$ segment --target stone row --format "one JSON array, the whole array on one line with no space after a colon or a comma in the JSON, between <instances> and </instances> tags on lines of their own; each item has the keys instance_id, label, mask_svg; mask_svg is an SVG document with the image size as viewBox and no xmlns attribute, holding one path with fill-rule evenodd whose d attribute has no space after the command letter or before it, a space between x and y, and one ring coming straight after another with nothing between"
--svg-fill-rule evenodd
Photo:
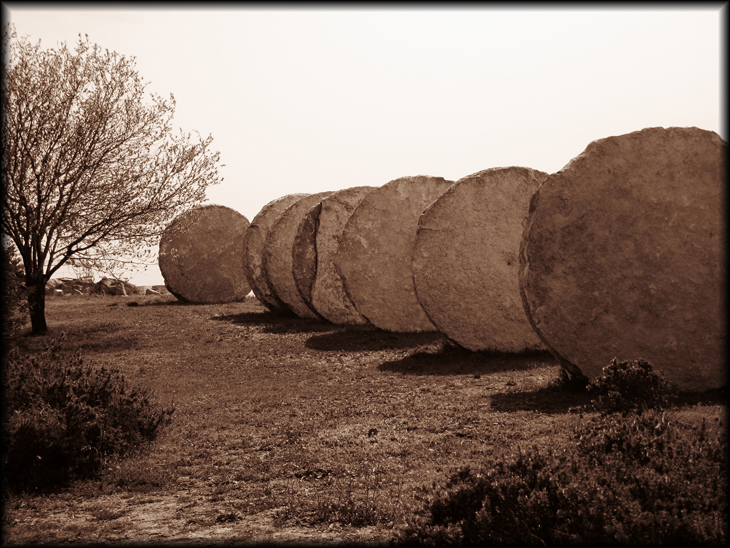
<instances>
[{"instance_id":1,"label":"stone row","mask_svg":"<svg viewBox=\"0 0 730 548\"><path fill-rule=\"evenodd\" d=\"M717 134L696 128L650 128L637 132L595 141L561 170L551 174L524 167L490 168L453 181L431 176L401 177L379 187L356 187L334 192L288 195L268 203L250 223L224 215L219 205L197 208L182 218L188 226L173 238L163 236L160 246L160 267L169 290L182 299L198 302L240 300L250 290L268 310L345 325L367 325L393 332L439 331L459 346L475 351L517 352L548 349L569 373L593 379L613 360L647 359L677 387L693 391L724 387L724 230L722 214L727 146Z\"/></svg>"}]
</instances>

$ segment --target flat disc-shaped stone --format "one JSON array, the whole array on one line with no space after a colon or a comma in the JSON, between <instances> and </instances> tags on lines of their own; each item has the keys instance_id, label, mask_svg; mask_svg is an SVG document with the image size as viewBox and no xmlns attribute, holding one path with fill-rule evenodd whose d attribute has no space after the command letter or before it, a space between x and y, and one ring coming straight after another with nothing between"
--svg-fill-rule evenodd
<instances>
[{"instance_id":1,"label":"flat disc-shaped stone","mask_svg":"<svg viewBox=\"0 0 730 548\"><path fill-rule=\"evenodd\" d=\"M300 224L293 246L293 275L301 297L317 313L323 318L337 325L364 325L370 322L356 310L347 294L342 281L334 266L334 260L346 222L365 195L376 187L362 186L350 188L335 192L325 198L308 212Z\"/></svg>"},{"instance_id":2,"label":"flat disc-shaped stone","mask_svg":"<svg viewBox=\"0 0 730 548\"><path fill-rule=\"evenodd\" d=\"M369 192L361 201L346 224L335 259L335 266L342 278L348 295L359 312L378 328L396 332L436 331L417 300L413 283L412 265L412 254L419 218L425 209L454 183L440 177L422 176L413 176L396 179Z\"/></svg>"},{"instance_id":3,"label":"flat disc-shaped stone","mask_svg":"<svg viewBox=\"0 0 730 548\"><path fill-rule=\"evenodd\" d=\"M180 300L198 303L218 303L242 301L251 290L243 271L243 256L241 252L241 241L250 223L244 216L230 208L218 205L206 205L194 208L176 217L163 232L159 246L158 264L168 290Z\"/></svg>"},{"instance_id":4,"label":"flat disc-shaped stone","mask_svg":"<svg viewBox=\"0 0 730 548\"><path fill-rule=\"evenodd\" d=\"M487 350L514 352L545 348L526 317L521 299L518 279L520 243L531 197L548 174L523 167L507 167L484 170L458 180L424 212L420 219L413 254L413 277L418 300L429 318L441 333L465 348L476 351Z\"/></svg>"},{"instance_id":5,"label":"flat disc-shaped stone","mask_svg":"<svg viewBox=\"0 0 730 548\"><path fill-rule=\"evenodd\" d=\"M306 213L300 223L292 247L292 273L297 290L308 307L316 314L318 313L311 303L311 296L315 278L317 273L317 258L316 237L319 221L319 216L321 209L321 201Z\"/></svg>"},{"instance_id":6,"label":"flat disc-shaped stone","mask_svg":"<svg viewBox=\"0 0 730 548\"><path fill-rule=\"evenodd\" d=\"M307 194L301 193L287 195L276 199L266 204L254 218L245 233L243 241L244 271L246 278L256 298L265 306L273 311L288 311L288 307L275 295L269 285L263 269L263 257L265 242L271 228L283 211Z\"/></svg>"},{"instance_id":7,"label":"flat disc-shaped stone","mask_svg":"<svg viewBox=\"0 0 730 548\"><path fill-rule=\"evenodd\" d=\"M724 345L726 335L724 300L726 274L722 254L725 247L722 213L726 174L727 145L716 133L695 128L650 128L624 135L596 140L560 171L549 176L533 197L521 245L519 282L525 310L539 336L568 369L577 367L589 380L598 376L611 360L645 359L681 390L706 390L726 385Z\"/></svg>"},{"instance_id":8,"label":"flat disc-shaped stone","mask_svg":"<svg viewBox=\"0 0 730 548\"><path fill-rule=\"evenodd\" d=\"M266 240L264 248L264 272L267 278L269 286L277 297L291 310L298 316L304 318L314 318L318 317L308 306L299 294L294 281L292 270L292 249L297 230L300 223L308 211L331 192L323 192L308 195L298 200L284 211L278 218L272 227Z\"/></svg>"}]
</instances>

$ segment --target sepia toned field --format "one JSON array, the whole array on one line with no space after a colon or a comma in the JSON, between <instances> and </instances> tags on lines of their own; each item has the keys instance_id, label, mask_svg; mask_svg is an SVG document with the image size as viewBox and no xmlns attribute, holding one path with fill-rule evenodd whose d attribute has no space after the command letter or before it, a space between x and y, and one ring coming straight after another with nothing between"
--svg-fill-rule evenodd
<instances>
[{"instance_id":1,"label":"sepia toned field","mask_svg":"<svg viewBox=\"0 0 730 548\"><path fill-rule=\"evenodd\" d=\"M231 304L189 305L168 296L99 296L57 297L47 299L48 337L19 337L17 343L23 350L41 349L48 339L66 333L66 348L79 350L87 362L121 369L131 383L152 387L159 402L176 407L172 422L153 445L129 459L109 463L101 480L80 482L58 493L14 496L4 501L3 544L160 542L177 541L196 543L316 542L383 543L393 540L450 474L465 466L477 467L529 447L558 447L568 439L583 415L573 411L588 402L586 394L559 386L559 365L549 353L508 354L472 353L453 346L437 333L395 334L369 328L343 328L319 321L279 316L268 311L254 298ZM676 411L689 420L706 420L713 425L725 415L725 401L715 399L691 401Z\"/></svg>"}]
</instances>

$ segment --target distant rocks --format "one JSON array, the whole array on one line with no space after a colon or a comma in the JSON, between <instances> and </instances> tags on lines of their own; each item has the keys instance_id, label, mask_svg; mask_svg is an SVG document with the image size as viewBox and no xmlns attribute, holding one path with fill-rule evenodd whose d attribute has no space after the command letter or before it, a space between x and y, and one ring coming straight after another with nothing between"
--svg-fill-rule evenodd
<instances>
[{"instance_id":1,"label":"distant rocks","mask_svg":"<svg viewBox=\"0 0 730 548\"><path fill-rule=\"evenodd\" d=\"M120 295L127 296L139 293L139 288L122 280L112 279L104 277L95 284L94 288L94 292L98 294L109 295Z\"/></svg>"},{"instance_id":2,"label":"distant rocks","mask_svg":"<svg viewBox=\"0 0 730 548\"><path fill-rule=\"evenodd\" d=\"M62 278L51 278L46 284L45 291L46 295L57 296L76 294L93 294L95 290L95 284L92 278L71 278L66 277Z\"/></svg>"},{"instance_id":3,"label":"distant rocks","mask_svg":"<svg viewBox=\"0 0 730 548\"><path fill-rule=\"evenodd\" d=\"M121 280L104 277L96 283L90 276L83 278L61 278L49 280L46 285L46 294L55 296L74 295L90 295L94 294L127 296L140 293L140 288L125 281Z\"/></svg>"},{"instance_id":4,"label":"distant rocks","mask_svg":"<svg viewBox=\"0 0 730 548\"><path fill-rule=\"evenodd\" d=\"M156 285L152 286L143 286L144 291L143 293L144 295L159 296L170 293L164 285Z\"/></svg>"}]
</instances>

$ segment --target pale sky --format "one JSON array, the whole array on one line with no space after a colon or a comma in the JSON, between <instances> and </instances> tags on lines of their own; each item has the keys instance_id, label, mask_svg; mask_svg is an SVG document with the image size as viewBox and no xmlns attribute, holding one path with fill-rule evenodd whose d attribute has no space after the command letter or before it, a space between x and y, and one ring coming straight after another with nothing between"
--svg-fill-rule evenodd
<instances>
[{"instance_id":1,"label":"pale sky","mask_svg":"<svg viewBox=\"0 0 730 548\"><path fill-rule=\"evenodd\" d=\"M222 183L208 189L208 203L229 206L251 221L266 203L287 194L332 191L361 185L380 186L401 176L432 175L454 180L487 168L521 166L555 173L594 140L650 127L693 126L717 132L727 141L727 129L723 124L721 49L725 34L722 3L641 7L547 7L433 6L392 8L362 5L277 7L239 5L138 8L121 5L104 9L98 4L28 4L4 1L5 20L15 25L18 34L51 49L63 41L73 47L80 33L101 46L135 58L137 69L153 93L176 96L175 126L214 137L213 149L220 151ZM157 265L130 277L138 285L163 283Z\"/></svg>"}]
</instances>

